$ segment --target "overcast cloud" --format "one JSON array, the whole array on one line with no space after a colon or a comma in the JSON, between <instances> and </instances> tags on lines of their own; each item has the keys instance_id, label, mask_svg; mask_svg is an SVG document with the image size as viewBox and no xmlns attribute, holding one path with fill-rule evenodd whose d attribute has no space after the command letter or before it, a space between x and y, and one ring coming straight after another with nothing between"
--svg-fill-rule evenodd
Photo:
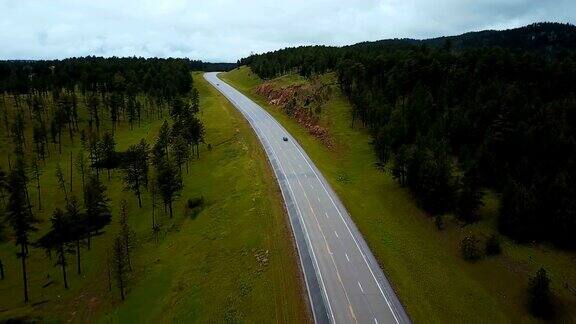
<instances>
[{"instance_id":1,"label":"overcast cloud","mask_svg":"<svg viewBox=\"0 0 576 324\"><path fill-rule=\"evenodd\" d=\"M208 61L234 61L253 52L257 53L289 46L317 44L342 45L363 41L398 37L425 38L463 33L467 31L516 27L539 21L576 22L576 0L331 0L291 0L285 1L263 0L142 0L0 0L0 59L34 59L92 55L105 56L186 57Z\"/></svg>"}]
</instances>

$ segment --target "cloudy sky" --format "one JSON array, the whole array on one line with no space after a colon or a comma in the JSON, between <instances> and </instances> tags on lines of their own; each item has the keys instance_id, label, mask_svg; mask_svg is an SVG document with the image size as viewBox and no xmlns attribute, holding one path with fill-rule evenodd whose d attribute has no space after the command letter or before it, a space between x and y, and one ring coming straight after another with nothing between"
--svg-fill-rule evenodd
<instances>
[{"instance_id":1,"label":"cloudy sky","mask_svg":"<svg viewBox=\"0 0 576 324\"><path fill-rule=\"evenodd\" d=\"M516 27L538 21L576 22L576 0L289 0L283 1L265 0L69 0L0 0L0 59L23 59L58 58L89 55L108 56L187 57L209 61L234 61L253 52L257 53L289 46L314 44L343 45L362 41L399 37L424 38L462 33L467 31Z\"/></svg>"}]
</instances>

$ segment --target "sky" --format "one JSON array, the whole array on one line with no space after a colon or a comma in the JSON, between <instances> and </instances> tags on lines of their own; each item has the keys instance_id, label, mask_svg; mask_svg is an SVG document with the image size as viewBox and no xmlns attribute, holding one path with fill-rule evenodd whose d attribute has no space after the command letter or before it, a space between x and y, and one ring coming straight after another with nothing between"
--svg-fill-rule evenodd
<instances>
[{"instance_id":1,"label":"sky","mask_svg":"<svg viewBox=\"0 0 576 324\"><path fill-rule=\"evenodd\" d=\"M320 44L327 45L345 45L365 41L393 38L426 38L459 34L470 31L513 28L541 21L550 21L576 23L576 0L286 0L282 1L268 0L34 0L0 0L0 59L48 59L90 55L105 56L183 57L212 62L233 62L252 53L259 53L291 46Z\"/></svg>"}]
</instances>

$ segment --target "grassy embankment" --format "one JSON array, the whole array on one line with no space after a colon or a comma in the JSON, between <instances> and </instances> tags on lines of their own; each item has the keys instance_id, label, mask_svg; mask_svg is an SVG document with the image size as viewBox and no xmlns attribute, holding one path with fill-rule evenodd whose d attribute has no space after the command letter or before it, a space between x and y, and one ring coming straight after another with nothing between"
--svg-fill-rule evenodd
<instances>
[{"instance_id":1,"label":"grassy embankment","mask_svg":"<svg viewBox=\"0 0 576 324\"><path fill-rule=\"evenodd\" d=\"M437 231L433 220L416 207L406 190L399 187L389 175L375 169L376 158L370 145L370 136L358 125L353 130L350 126L350 106L335 86L330 100L322 110L321 123L328 128L335 143L334 149L328 149L279 109L268 105L265 99L254 92L253 88L263 82L245 66L227 73L221 74L222 78L264 107L290 131L305 149L339 195L385 271L414 322L431 323L467 322L471 323L536 322L527 312L525 307L528 278L543 266L548 270L553 281L552 288L557 298L560 314L559 321L576 322L576 295L564 286L576 287L575 254L559 251L545 245L528 246L515 244L507 240L503 240L504 255L486 258L474 263L465 262L460 256L459 244L464 235L473 234L483 241L495 231L498 203L497 197L491 193L486 195L485 204L481 211L483 218L479 223L464 228L450 217L446 217L446 230ZM294 75L288 75L271 81L278 86L307 82L304 78ZM326 79L334 81L334 75L324 75Z\"/></svg>"},{"instance_id":2,"label":"grassy embankment","mask_svg":"<svg viewBox=\"0 0 576 324\"><path fill-rule=\"evenodd\" d=\"M264 154L248 125L226 100L205 82L200 73L194 73L194 79L201 96L201 118L206 127L206 142L212 145L211 151L202 146L200 159L191 161L189 173L184 175L184 189L176 206L174 220L169 220L160 207L156 213L163 230L157 245L151 233L151 199L146 193L143 209L138 209L136 198L132 193L124 191L120 171L114 172L111 182L104 177L114 214L113 224L106 229L106 234L93 240L92 250L83 250L83 275L77 276L74 255L69 258L70 290L63 290L60 269L50 262L41 250L33 249L29 260L32 303L24 305L21 298L21 279L13 242L0 244L0 255L6 266L7 279L0 281L0 319L25 316L42 317L46 320L81 322L233 322L237 321L254 322L302 322L308 319L298 274L298 267L278 189ZM106 253L117 230L119 203L122 198L127 199L131 226L136 231L138 242L133 261L135 269L126 302L121 303L116 287L109 293L105 264ZM64 170L69 170L69 151L77 153L80 143L67 143L61 157L55 154L49 160L42 176L43 211L36 214L43 220L38 236L48 229L52 208L64 205L55 176L56 162L60 161ZM123 124L117 131L118 150L123 150L143 137L152 143L162 121L155 120L131 131ZM194 217L185 216L185 202L189 197L204 196L205 208ZM2 137L1 154L8 154L6 139ZM48 275L55 282L42 289ZM74 176L75 191L79 189L80 177ZM35 190L31 190L35 202Z\"/></svg>"}]
</instances>

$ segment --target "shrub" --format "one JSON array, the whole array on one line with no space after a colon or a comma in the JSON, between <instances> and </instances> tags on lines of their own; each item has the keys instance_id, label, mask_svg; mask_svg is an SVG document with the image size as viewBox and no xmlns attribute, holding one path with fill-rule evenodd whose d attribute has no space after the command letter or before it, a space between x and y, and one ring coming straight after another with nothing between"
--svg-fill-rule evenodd
<instances>
[{"instance_id":1,"label":"shrub","mask_svg":"<svg viewBox=\"0 0 576 324\"><path fill-rule=\"evenodd\" d=\"M502 251L500 239L497 235L493 234L486 242L485 251L486 255L497 255L501 254Z\"/></svg>"},{"instance_id":2,"label":"shrub","mask_svg":"<svg viewBox=\"0 0 576 324\"><path fill-rule=\"evenodd\" d=\"M187 207L190 209L193 209L197 207L201 207L204 203L203 197L201 196L202 197L193 198L189 198L187 203Z\"/></svg>"},{"instance_id":3,"label":"shrub","mask_svg":"<svg viewBox=\"0 0 576 324\"><path fill-rule=\"evenodd\" d=\"M434 221L435 221L436 229L440 231L444 229L444 221L442 215L436 215Z\"/></svg>"},{"instance_id":4,"label":"shrub","mask_svg":"<svg viewBox=\"0 0 576 324\"><path fill-rule=\"evenodd\" d=\"M478 247L478 240L472 235L468 236L467 236L461 241L460 245L461 251L463 258L467 261L475 261L479 259L481 255L480 251Z\"/></svg>"},{"instance_id":5,"label":"shrub","mask_svg":"<svg viewBox=\"0 0 576 324\"><path fill-rule=\"evenodd\" d=\"M552 302L552 295L550 289L550 279L545 269L541 268L535 275L536 276L530 278L528 291L529 295L529 309L532 314L537 317L547 319L552 317L554 313L554 306Z\"/></svg>"}]
</instances>

